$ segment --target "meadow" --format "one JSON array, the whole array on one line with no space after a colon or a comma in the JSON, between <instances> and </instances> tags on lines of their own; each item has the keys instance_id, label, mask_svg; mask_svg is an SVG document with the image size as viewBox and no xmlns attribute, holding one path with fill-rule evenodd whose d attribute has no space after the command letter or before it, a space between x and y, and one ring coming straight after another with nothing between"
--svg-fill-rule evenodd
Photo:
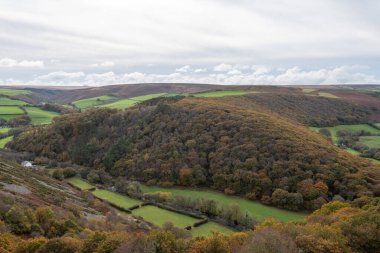
<instances>
[{"instance_id":1,"label":"meadow","mask_svg":"<svg viewBox=\"0 0 380 253\"><path fill-rule=\"evenodd\" d=\"M380 149L380 136L361 136L359 140L362 144L370 148L375 148Z\"/></svg>"},{"instance_id":2,"label":"meadow","mask_svg":"<svg viewBox=\"0 0 380 253\"><path fill-rule=\"evenodd\" d=\"M183 196L195 198L205 198L214 200L219 203L223 205L235 204L239 205L243 213L247 213L260 221L264 220L266 218L272 217L279 220L284 222L301 220L307 215L303 213L287 211L264 205L256 201L250 201L239 197L233 196L228 196L221 193L214 192L210 191L194 190L188 189L166 188L154 186L150 186L142 185L142 192L170 192L174 196Z\"/></svg>"},{"instance_id":3,"label":"meadow","mask_svg":"<svg viewBox=\"0 0 380 253\"><path fill-rule=\"evenodd\" d=\"M0 88L0 95L11 96L26 95L31 93L30 91L24 90L10 89Z\"/></svg>"},{"instance_id":4,"label":"meadow","mask_svg":"<svg viewBox=\"0 0 380 253\"><path fill-rule=\"evenodd\" d=\"M7 97L0 97L0 106L5 106L3 105L10 106L12 105L17 106L21 106L29 104L25 102L20 100L12 99L11 99Z\"/></svg>"},{"instance_id":5,"label":"meadow","mask_svg":"<svg viewBox=\"0 0 380 253\"><path fill-rule=\"evenodd\" d=\"M93 191L92 190L92 194L100 199L108 201L108 202L125 209L127 209L135 205L143 203L142 202L142 201L128 197L124 195L110 191L101 189L97 189Z\"/></svg>"},{"instance_id":6,"label":"meadow","mask_svg":"<svg viewBox=\"0 0 380 253\"><path fill-rule=\"evenodd\" d=\"M55 112L47 111L41 109L37 107L25 107L25 109L27 113L31 119L32 120L32 124L36 125L45 124L49 124L51 123L53 118L57 116L59 116L59 114Z\"/></svg>"},{"instance_id":7,"label":"meadow","mask_svg":"<svg viewBox=\"0 0 380 253\"><path fill-rule=\"evenodd\" d=\"M8 142L12 141L13 137L14 136L10 136L8 137L7 137L0 139L0 149L3 149Z\"/></svg>"},{"instance_id":8,"label":"meadow","mask_svg":"<svg viewBox=\"0 0 380 253\"><path fill-rule=\"evenodd\" d=\"M16 106L0 106L0 115L19 115L24 114L24 112L20 107Z\"/></svg>"},{"instance_id":9,"label":"meadow","mask_svg":"<svg viewBox=\"0 0 380 253\"><path fill-rule=\"evenodd\" d=\"M174 212L169 211L155 206L148 205L141 208L135 209L132 213L133 215L142 217L145 220L155 225L160 227L165 223L170 221L171 222L177 227L182 228L193 225L195 222L199 221L198 219L185 215Z\"/></svg>"},{"instance_id":10,"label":"meadow","mask_svg":"<svg viewBox=\"0 0 380 253\"><path fill-rule=\"evenodd\" d=\"M114 109L125 109L133 106L139 102L134 100L128 99L122 99L115 102L99 106L100 107L104 107Z\"/></svg>"},{"instance_id":11,"label":"meadow","mask_svg":"<svg viewBox=\"0 0 380 253\"><path fill-rule=\"evenodd\" d=\"M225 226L224 226L212 221L210 221L200 226L193 228L191 231L192 236L197 237L206 236L210 235L213 231L218 232L222 234L228 235L233 233L234 231L231 229Z\"/></svg>"},{"instance_id":12,"label":"meadow","mask_svg":"<svg viewBox=\"0 0 380 253\"><path fill-rule=\"evenodd\" d=\"M69 178L68 181L69 182L73 185L77 187L82 190L87 190L94 189L95 187L87 182L83 180L78 177L71 177L73 178Z\"/></svg>"},{"instance_id":13,"label":"meadow","mask_svg":"<svg viewBox=\"0 0 380 253\"><path fill-rule=\"evenodd\" d=\"M113 96L103 95L105 96L101 96L89 98L88 99L78 100L72 103L73 104L78 108L81 109L85 109L97 106L106 104L111 103L119 99Z\"/></svg>"},{"instance_id":14,"label":"meadow","mask_svg":"<svg viewBox=\"0 0 380 253\"><path fill-rule=\"evenodd\" d=\"M340 125L332 127L326 127L326 129L328 129L330 131L333 143L337 144L338 143L338 139L337 132L340 131L344 130L349 131L355 133L357 133L361 131L369 132L371 134L375 135L380 134L380 130L377 129L367 124L357 124L355 125ZM322 128L315 127L310 128L314 130L316 131L320 131L318 130Z\"/></svg>"},{"instance_id":15,"label":"meadow","mask_svg":"<svg viewBox=\"0 0 380 253\"><path fill-rule=\"evenodd\" d=\"M0 128L0 134L5 134L9 132L10 129L11 131L11 128Z\"/></svg>"},{"instance_id":16,"label":"meadow","mask_svg":"<svg viewBox=\"0 0 380 253\"><path fill-rule=\"evenodd\" d=\"M230 90L232 91L214 91L198 93L190 94L191 95L195 97L218 97L231 96L235 96L244 95L248 93L244 91Z\"/></svg>"}]
</instances>

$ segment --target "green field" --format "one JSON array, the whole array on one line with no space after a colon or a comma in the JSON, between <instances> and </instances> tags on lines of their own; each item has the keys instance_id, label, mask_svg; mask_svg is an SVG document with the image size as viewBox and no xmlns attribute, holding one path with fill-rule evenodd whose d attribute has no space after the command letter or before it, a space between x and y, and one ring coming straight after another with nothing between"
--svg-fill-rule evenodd
<instances>
[{"instance_id":1,"label":"green field","mask_svg":"<svg viewBox=\"0 0 380 253\"><path fill-rule=\"evenodd\" d=\"M244 91L238 91L232 90L230 91L213 91L198 93L191 94L192 96L199 97L216 97L233 96L244 95L248 93Z\"/></svg>"},{"instance_id":2,"label":"green field","mask_svg":"<svg viewBox=\"0 0 380 253\"><path fill-rule=\"evenodd\" d=\"M317 94L321 97L332 98L338 98L338 97L332 94L325 92L320 92Z\"/></svg>"},{"instance_id":3,"label":"green field","mask_svg":"<svg viewBox=\"0 0 380 253\"><path fill-rule=\"evenodd\" d=\"M12 99L11 99L7 97L0 97L0 106L3 105L5 105L10 106L8 105L21 106L29 104L25 102L20 100Z\"/></svg>"},{"instance_id":4,"label":"green field","mask_svg":"<svg viewBox=\"0 0 380 253\"><path fill-rule=\"evenodd\" d=\"M13 136L8 136L10 137L7 137L0 139L0 149L3 149L7 143L13 140Z\"/></svg>"},{"instance_id":5,"label":"green field","mask_svg":"<svg viewBox=\"0 0 380 253\"><path fill-rule=\"evenodd\" d=\"M81 189L82 190L89 190L94 188L96 188L87 182L78 177L71 177L73 178L69 178L68 181L69 182L73 185Z\"/></svg>"},{"instance_id":6,"label":"green field","mask_svg":"<svg viewBox=\"0 0 380 253\"><path fill-rule=\"evenodd\" d=\"M136 101L128 99L123 99L115 102L99 106L99 107L103 107L115 109L125 109L133 106L139 102L137 101Z\"/></svg>"},{"instance_id":7,"label":"green field","mask_svg":"<svg viewBox=\"0 0 380 253\"><path fill-rule=\"evenodd\" d=\"M175 226L181 228L185 228L186 226L190 226L192 225L199 220L192 217L174 212L169 211L155 206L144 206L144 207L136 209L132 212L135 216L139 216L144 218L143 219L156 225L161 227L164 223L168 222L172 222Z\"/></svg>"},{"instance_id":8,"label":"green field","mask_svg":"<svg viewBox=\"0 0 380 253\"><path fill-rule=\"evenodd\" d=\"M380 149L380 136L363 136L359 138L360 142L361 143L366 146L370 148L375 148Z\"/></svg>"},{"instance_id":9,"label":"green field","mask_svg":"<svg viewBox=\"0 0 380 253\"><path fill-rule=\"evenodd\" d=\"M104 96L100 96L86 99L80 100L78 100L72 103L78 108L83 109L85 109L97 106L106 104L111 103L118 99L117 97L111 96L106 95Z\"/></svg>"},{"instance_id":10,"label":"green field","mask_svg":"<svg viewBox=\"0 0 380 253\"><path fill-rule=\"evenodd\" d=\"M0 106L0 115L19 115L24 114L24 111L20 108L17 106Z\"/></svg>"},{"instance_id":11,"label":"green field","mask_svg":"<svg viewBox=\"0 0 380 253\"><path fill-rule=\"evenodd\" d=\"M346 130L355 133L359 133L357 132L363 131L368 132L374 135L380 134L380 130L377 129L367 124L357 124L355 125L340 125L332 127L326 127L330 132L332 136L332 140L335 144L338 143L338 139L337 132L342 130ZM312 127L311 129L315 131L319 131L320 128L316 127Z\"/></svg>"},{"instance_id":12,"label":"green field","mask_svg":"<svg viewBox=\"0 0 380 253\"><path fill-rule=\"evenodd\" d=\"M135 205L143 203L142 202L142 201L127 197L127 196L106 190L100 189L96 189L96 190L92 192L94 196L107 201L113 204L122 208L127 209Z\"/></svg>"},{"instance_id":13,"label":"green field","mask_svg":"<svg viewBox=\"0 0 380 253\"><path fill-rule=\"evenodd\" d=\"M49 124L51 123L53 118L57 116L59 116L59 114L55 112L47 111L41 109L37 107L25 107L25 109L30 117L32 121L32 124L36 125L43 124Z\"/></svg>"},{"instance_id":14,"label":"green field","mask_svg":"<svg viewBox=\"0 0 380 253\"><path fill-rule=\"evenodd\" d=\"M0 93L1 95L12 96L22 95L26 95L31 93L30 91L24 90L10 89L0 88Z\"/></svg>"},{"instance_id":15,"label":"green field","mask_svg":"<svg viewBox=\"0 0 380 253\"><path fill-rule=\"evenodd\" d=\"M161 97L167 95L167 93L154 93L156 94L151 94L140 96L129 98L131 100L138 101L140 102L148 100L154 98Z\"/></svg>"},{"instance_id":16,"label":"green field","mask_svg":"<svg viewBox=\"0 0 380 253\"><path fill-rule=\"evenodd\" d=\"M9 132L10 129L11 131L11 128L0 128L0 134L5 134Z\"/></svg>"},{"instance_id":17,"label":"green field","mask_svg":"<svg viewBox=\"0 0 380 253\"><path fill-rule=\"evenodd\" d=\"M170 188L166 188L151 186L142 185L143 192L171 192L173 196L183 196L197 198L205 198L214 200L219 203L223 205L235 204L239 205L243 213L247 213L251 215L260 221L266 219L264 218L272 217L284 222L290 221L301 220L307 215L303 213L293 212L287 211L264 205L256 201L250 201L239 197L233 196L228 196L220 193L209 191L194 190L190 190Z\"/></svg>"},{"instance_id":18,"label":"green field","mask_svg":"<svg viewBox=\"0 0 380 253\"><path fill-rule=\"evenodd\" d=\"M222 234L228 235L233 233L234 231L231 229L225 226L219 224L215 222L210 221L198 227L192 229L191 232L192 236L195 237L206 236L210 235L213 231L218 232Z\"/></svg>"}]
</instances>

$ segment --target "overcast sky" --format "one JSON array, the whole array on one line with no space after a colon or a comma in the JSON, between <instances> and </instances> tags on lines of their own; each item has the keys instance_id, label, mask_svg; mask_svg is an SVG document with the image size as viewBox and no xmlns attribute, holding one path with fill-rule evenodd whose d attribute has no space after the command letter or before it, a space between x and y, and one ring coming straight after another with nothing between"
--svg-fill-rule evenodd
<instances>
[{"instance_id":1,"label":"overcast sky","mask_svg":"<svg viewBox=\"0 0 380 253\"><path fill-rule=\"evenodd\" d=\"M232 84L311 84L380 83L380 1L374 0L211 0L0 0L0 85L26 84L33 85L104 85L122 83L161 82L186 82Z\"/></svg>"}]
</instances>

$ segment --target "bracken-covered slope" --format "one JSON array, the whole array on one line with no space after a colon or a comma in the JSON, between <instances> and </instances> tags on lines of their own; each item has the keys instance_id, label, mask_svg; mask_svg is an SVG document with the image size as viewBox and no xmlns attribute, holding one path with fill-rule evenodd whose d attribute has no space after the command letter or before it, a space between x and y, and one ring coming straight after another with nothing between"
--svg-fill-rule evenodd
<instances>
[{"instance_id":1,"label":"bracken-covered slope","mask_svg":"<svg viewBox=\"0 0 380 253\"><path fill-rule=\"evenodd\" d=\"M245 195L250 198L254 198L283 207L293 209L314 209L334 197L351 200L359 196L379 194L377 179L369 176L364 172L370 170L374 175L378 175L379 170L365 160L351 155L341 150L322 137L302 125L289 120L253 104L250 100L240 100L239 106L235 98L208 99L194 98L187 98L176 101L160 103L156 106L141 106L127 111L105 110L91 110L85 113L66 115L59 118L50 126L34 128L15 139L11 147L17 150L33 152L37 155L61 162L69 161L92 168L88 178L94 181L102 182L107 177L99 177L104 171L115 177L121 176L154 184L208 187L231 194Z\"/></svg>"}]
</instances>

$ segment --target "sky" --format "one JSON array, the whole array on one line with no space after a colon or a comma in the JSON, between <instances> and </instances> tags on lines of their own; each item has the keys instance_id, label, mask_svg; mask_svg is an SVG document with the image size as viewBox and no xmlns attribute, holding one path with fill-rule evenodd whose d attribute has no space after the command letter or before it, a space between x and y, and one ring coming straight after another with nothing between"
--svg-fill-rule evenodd
<instances>
[{"instance_id":1,"label":"sky","mask_svg":"<svg viewBox=\"0 0 380 253\"><path fill-rule=\"evenodd\" d=\"M29 85L96 86L127 83L168 82L226 84L260 84L264 85L315 84L380 84L380 0L265 0L95 0L0 0L0 85Z\"/></svg>"}]
</instances>

